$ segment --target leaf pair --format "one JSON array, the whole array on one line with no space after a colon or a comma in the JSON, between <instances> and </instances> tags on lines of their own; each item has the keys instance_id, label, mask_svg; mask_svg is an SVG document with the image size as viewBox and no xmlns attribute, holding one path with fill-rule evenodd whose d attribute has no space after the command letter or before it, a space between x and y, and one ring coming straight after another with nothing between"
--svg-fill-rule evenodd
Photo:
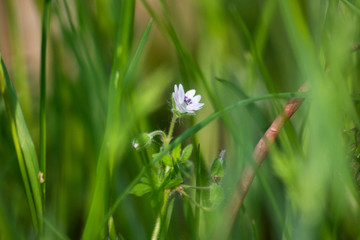
<instances>
[{"instance_id":1,"label":"leaf pair","mask_svg":"<svg viewBox=\"0 0 360 240\"><path fill-rule=\"evenodd\" d=\"M171 155L166 155L162 157L162 163L166 165L166 166L173 167L175 163L176 164L184 162L190 158L193 148L192 144L190 144L184 148L182 152L181 151L181 144L179 144L172 150ZM153 158L155 158L159 155L157 154L152 154Z\"/></svg>"},{"instance_id":2,"label":"leaf pair","mask_svg":"<svg viewBox=\"0 0 360 240\"><path fill-rule=\"evenodd\" d=\"M179 174L179 173L178 169L172 169L167 172L167 173L161 181L157 175L153 177L153 182L147 177L143 177L140 182L136 185L134 187L131 191L131 193L139 197L151 192L157 193L158 192L162 192L167 189L171 189L177 186L183 182L183 180Z\"/></svg>"}]
</instances>

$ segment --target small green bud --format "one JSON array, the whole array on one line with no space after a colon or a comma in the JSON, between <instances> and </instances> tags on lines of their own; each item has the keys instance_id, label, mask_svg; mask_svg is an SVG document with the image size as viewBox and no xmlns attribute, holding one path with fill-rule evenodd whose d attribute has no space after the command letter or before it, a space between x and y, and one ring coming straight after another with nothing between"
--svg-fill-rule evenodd
<instances>
[{"instance_id":1,"label":"small green bud","mask_svg":"<svg viewBox=\"0 0 360 240\"><path fill-rule=\"evenodd\" d=\"M214 178L216 176L222 178L224 174L224 172L222 164L220 160L220 158L216 158L213 163L211 167L211 174Z\"/></svg>"},{"instance_id":2,"label":"small green bud","mask_svg":"<svg viewBox=\"0 0 360 240\"><path fill-rule=\"evenodd\" d=\"M225 154L225 150L222 151L221 152L219 158L216 158L213 163L211 167L211 174L217 184L224 175L223 160Z\"/></svg>"},{"instance_id":3,"label":"small green bud","mask_svg":"<svg viewBox=\"0 0 360 240\"><path fill-rule=\"evenodd\" d=\"M135 138L134 139L132 142L133 147L137 150L140 150L150 145L152 141L152 137L149 134L145 133L141 133Z\"/></svg>"}]
</instances>

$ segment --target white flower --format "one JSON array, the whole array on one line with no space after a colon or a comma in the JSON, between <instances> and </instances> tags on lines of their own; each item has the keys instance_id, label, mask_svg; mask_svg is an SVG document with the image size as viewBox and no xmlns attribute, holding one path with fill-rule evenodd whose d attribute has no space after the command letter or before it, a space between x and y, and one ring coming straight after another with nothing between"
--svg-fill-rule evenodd
<instances>
[{"instance_id":1,"label":"white flower","mask_svg":"<svg viewBox=\"0 0 360 240\"><path fill-rule=\"evenodd\" d=\"M182 84L181 85L180 83L178 88L176 84L174 87L173 98L176 106L176 110L182 114L186 113L190 113L191 114L200 109L201 109L204 104L205 103L199 103L200 99L201 101L201 96L199 95L194 96L196 91L194 89L190 90L185 93Z\"/></svg>"}]
</instances>

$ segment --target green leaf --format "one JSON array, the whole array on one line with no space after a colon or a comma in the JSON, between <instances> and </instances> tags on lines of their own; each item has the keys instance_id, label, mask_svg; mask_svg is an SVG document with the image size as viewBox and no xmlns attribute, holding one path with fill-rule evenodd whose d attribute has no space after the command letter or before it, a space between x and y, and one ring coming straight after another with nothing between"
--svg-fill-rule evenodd
<instances>
[{"instance_id":1,"label":"green leaf","mask_svg":"<svg viewBox=\"0 0 360 240\"><path fill-rule=\"evenodd\" d=\"M149 192L151 192L152 189L151 186L148 185L143 183L138 183L140 184L135 185L133 189L132 189L130 193L135 195L139 197L144 195L145 194Z\"/></svg>"},{"instance_id":2,"label":"green leaf","mask_svg":"<svg viewBox=\"0 0 360 240\"><path fill-rule=\"evenodd\" d=\"M178 144L172 151L172 157L176 163L178 162L180 158L181 148L181 144Z\"/></svg>"},{"instance_id":3,"label":"green leaf","mask_svg":"<svg viewBox=\"0 0 360 240\"><path fill-rule=\"evenodd\" d=\"M221 160L219 159L221 158L216 158L213 163L211 167L211 174L214 178L216 176L222 178L224 174L224 172Z\"/></svg>"},{"instance_id":4,"label":"green leaf","mask_svg":"<svg viewBox=\"0 0 360 240\"><path fill-rule=\"evenodd\" d=\"M150 179L149 175L146 175L141 178L140 182L146 184L150 186L153 184L156 186L159 186L160 178L159 180L159 175L155 174L152 174Z\"/></svg>"},{"instance_id":5,"label":"green leaf","mask_svg":"<svg viewBox=\"0 0 360 240\"><path fill-rule=\"evenodd\" d=\"M167 189L173 187L175 183L175 185L180 184L182 181L182 179L178 169L172 168L166 174L163 178L160 187L160 189ZM181 179L179 180L173 181L175 180L173 179ZM180 180L180 183L179 182Z\"/></svg>"},{"instance_id":6,"label":"green leaf","mask_svg":"<svg viewBox=\"0 0 360 240\"><path fill-rule=\"evenodd\" d=\"M168 166L173 166L173 162L172 158L168 155L165 155L162 159L163 163Z\"/></svg>"},{"instance_id":7,"label":"green leaf","mask_svg":"<svg viewBox=\"0 0 360 240\"><path fill-rule=\"evenodd\" d=\"M181 178L174 178L176 179L172 179L165 184L164 188L166 189L170 189L182 183L183 181L183 179Z\"/></svg>"},{"instance_id":8,"label":"green leaf","mask_svg":"<svg viewBox=\"0 0 360 240\"><path fill-rule=\"evenodd\" d=\"M162 155L161 162L164 164L168 166L173 166L173 161L171 157L167 154L163 156ZM153 154L152 156L155 160L159 155L159 153L155 153L157 154Z\"/></svg>"},{"instance_id":9,"label":"green leaf","mask_svg":"<svg viewBox=\"0 0 360 240\"><path fill-rule=\"evenodd\" d=\"M186 146L183 151L180 159L180 162L184 162L189 159L192 153L193 147L193 146L194 145L190 144Z\"/></svg>"},{"instance_id":10,"label":"green leaf","mask_svg":"<svg viewBox=\"0 0 360 240\"><path fill-rule=\"evenodd\" d=\"M220 204L224 197L223 190L221 186L215 183L212 183L210 187L210 199L211 205L215 207L216 206Z\"/></svg>"}]
</instances>

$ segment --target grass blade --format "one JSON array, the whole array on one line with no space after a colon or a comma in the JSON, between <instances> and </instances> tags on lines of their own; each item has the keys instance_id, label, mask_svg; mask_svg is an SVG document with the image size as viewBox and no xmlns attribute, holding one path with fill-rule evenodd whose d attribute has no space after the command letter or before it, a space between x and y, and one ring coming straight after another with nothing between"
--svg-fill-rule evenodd
<instances>
[{"instance_id":1,"label":"grass blade","mask_svg":"<svg viewBox=\"0 0 360 240\"><path fill-rule=\"evenodd\" d=\"M196 153L196 188L201 187L201 167L200 148L200 144L198 144L198 147ZM200 215L200 208L198 207L196 207L195 212L195 233L194 238L196 239L200 239ZM200 204L201 204L201 191L200 189L196 189L196 196L195 201Z\"/></svg>"},{"instance_id":2,"label":"grass blade","mask_svg":"<svg viewBox=\"0 0 360 240\"><path fill-rule=\"evenodd\" d=\"M134 2L127 2L125 6L128 14L126 18L123 20L124 26L128 34L127 35L123 32L119 37L120 41L117 49L117 53L114 59L114 63L111 76L109 92L108 113L105 134L100 152L97 171L98 179L96 183L93 202L83 236L83 239L87 239L96 238L98 235L98 221L104 218L104 209L98 209L105 204L105 200L103 196L107 187L107 179L109 168L110 170L110 176L112 176L113 164L116 152L120 151L118 145L118 138L114 135L117 132L113 129L118 129L120 120L119 111L122 100L125 94L125 90L133 76L134 70L143 49L150 30L152 25L152 20L148 25L136 51L135 55L130 62L130 64L127 64L130 53L122 49L130 48L130 42L129 44L132 29L129 26L129 21L134 17L129 12L133 12ZM127 134L126 129L122 129L123 134Z\"/></svg>"},{"instance_id":3,"label":"grass blade","mask_svg":"<svg viewBox=\"0 0 360 240\"><path fill-rule=\"evenodd\" d=\"M41 52L41 58L40 81L40 171L42 172L44 181L46 178L46 56L47 36L48 28L50 20L50 14L51 0L45 0L44 3L43 13L42 26ZM45 182L42 184L43 204L45 204L46 183Z\"/></svg>"},{"instance_id":4,"label":"grass blade","mask_svg":"<svg viewBox=\"0 0 360 240\"><path fill-rule=\"evenodd\" d=\"M42 219L43 217L41 187L38 178L39 169L37 157L34 145L32 140L24 118L15 90L12 85L3 59L1 57L0 78L0 89L6 105L11 124L12 134L20 169L24 184L31 215L35 231L36 233L41 233L43 228Z\"/></svg>"},{"instance_id":5,"label":"grass blade","mask_svg":"<svg viewBox=\"0 0 360 240\"><path fill-rule=\"evenodd\" d=\"M57 229L56 228L52 223L45 218L44 219L44 224L59 238L57 239L66 240L70 240L70 238L69 238L63 234Z\"/></svg>"}]
</instances>

